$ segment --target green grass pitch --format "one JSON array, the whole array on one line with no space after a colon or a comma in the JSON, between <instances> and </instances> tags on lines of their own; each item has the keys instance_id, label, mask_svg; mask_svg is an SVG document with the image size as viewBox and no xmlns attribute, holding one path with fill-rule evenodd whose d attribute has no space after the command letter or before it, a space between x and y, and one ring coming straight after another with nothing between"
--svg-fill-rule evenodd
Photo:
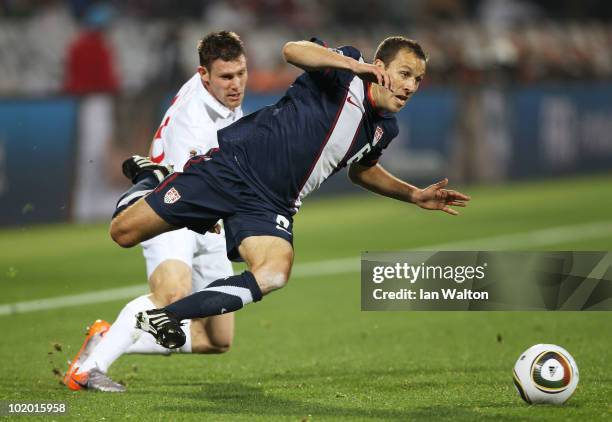
<instances>
[{"instance_id":1,"label":"green grass pitch","mask_svg":"<svg viewBox=\"0 0 612 422\"><path fill-rule=\"evenodd\" d=\"M239 312L233 349L225 355L124 356L112 367L109 375L126 383L129 392L118 395L69 391L61 386L53 368L66 369L65 363L80 347L85 326L97 317L112 320L127 300L12 315L0 316L0 400L19 402L68 402L70 419L95 420L200 420L204 421L463 420L521 421L526 420L612 420L612 336L610 312L360 312L359 274L346 272L333 275L293 278L286 288ZM296 264L356 256L363 250L397 250L470 240L477 246L480 240L502 235L612 220L612 174L494 187L466 189L474 199L459 218L420 210L415 207L371 195L307 202L295 220ZM0 304L115 288L144 282L144 264L139 247L125 251L111 243L106 225L61 225L0 231ZM512 384L511 368L521 351L540 341L561 344L573 354L581 370L581 381L574 396L564 407L528 406L521 401ZM590 236L567 236L543 246L524 244L512 249L533 250L612 250L612 232L603 230Z\"/></svg>"}]
</instances>

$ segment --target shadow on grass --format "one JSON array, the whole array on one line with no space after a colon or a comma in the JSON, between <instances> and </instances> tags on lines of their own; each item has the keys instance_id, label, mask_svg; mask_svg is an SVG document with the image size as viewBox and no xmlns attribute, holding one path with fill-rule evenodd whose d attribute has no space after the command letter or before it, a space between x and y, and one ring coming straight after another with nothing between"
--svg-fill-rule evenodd
<instances>
[{"instance_id":1,"label":"shadow on grass","mask_svg":"<svg viewBox=\"0 0 612 422\"><path fill-rule=\"evenodd\" d=\"M219 416L224 415L230 420L238 416L247 417L251 416L289 418L290 420L303 418L310 415L317 420L327 420L331 418L348 418L360 420L370 419L393 420L403 421L408 420L478 420L492 414L451 404L420 407L411 407L409 401L396 403L386 408L377 407L376 403L358 403L345 396L331 398L338 401L338 404L326 404L315 401L292 399L265 392L263 387L237 383L201 383L199 392L186 392L181 395L197 401L199 405L178 406L168 405L160 406L157 410L164 412L175 412L185 414L199 414L204 418L206 414ZM524 417L495 414L497 421L507 421L524 420Z\"/></svg>"}]
</instances>

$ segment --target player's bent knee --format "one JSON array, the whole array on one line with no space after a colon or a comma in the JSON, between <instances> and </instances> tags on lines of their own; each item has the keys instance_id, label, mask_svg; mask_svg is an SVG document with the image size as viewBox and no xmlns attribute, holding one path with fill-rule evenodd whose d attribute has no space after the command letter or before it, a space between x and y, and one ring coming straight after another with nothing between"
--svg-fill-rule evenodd
<instances>
[{"instance_id":1,"label":"player's bent knee","mask_svg":"<svg viewBox=\"0 0 612 422\"><path fill-rule=\"evenodd\" d=\"M111 221L110 230L110 235L113 240L120 246L125 248L129 248L137 245L140 241L134 232L124 220L118 217Z\"/></svg>"},{"instance_id":2,"label":"player's bent knee","mask_svg":"<svg viewBox=\"0 0 612 422\"><path fill-rule=\"evenodd\" d=\"M231 344L219 345L215 344L214 346L213 344L214 351L213 353L217 354L221 354L226 353L230 350L231 346Z\"/></svg>"},{"instance_id":3,"label":"player's bent knee","mask_svg":"<svg viewBox=\"0 0 612 422\"><path fill-rule=\"evenodd\" d=\"M234 336L234 331L233 314L230 313L210 319L202 320L204 325L196 323L196 321L192 320L191 328L192 342L192 353L213 354L220 354L227 353L230 349L232 345Z\"/></svg>"},{"instance_id":4,"label":"player's bent knee","mask_svg":"<svg viewBox=\"0 0 612 422\"><path fill-rule=\"evenodd\" d=\"M191 293L190 291L182 290L175 290L177 291L169 292L165 295L166 305L168 305L186 297L187 296Z\"/></svg>"},{"instance_id":5,"label":"player's bent knee","mask_svg":"<svg viewBox=\"0 0 612 422\"><path fill-rule=\"evenodd\" d=\"M215 354L220 354L227 353L230 349L232 345L232 344L231 340L227 342L211 342L211 343L207 345L206 349L198 353Z\"/></svg>"},{"instance_id":6,"label":"player's bent knee","mask_svg":"<svg viewBox=\"0 0 612 422\"><path fill-rule=\"evenodd\" d=\"M293 261L293 248L291 244L284 239L272 236L252 236L246 238L241 242L239 250L242 257L247 263L249 270L254 276L261 290L264 295L270 292L284 287L288 282Z\"/></svg>"},{"instance_id":7,"label":"player's bent knee","mask_svg":"<svg viewBox=\"0 0 612 422\"><path fill-rule=\"evenodd\" d=\"M177 228L169 224L156 214L154 210L149 206L145 200L141 199L116 216L111 222L110 229L111 238L118 244L123 247L132 247L157 235Z\"/></svg>"},{"instance_id":8,"label":"player's bent knee","mask_svg":"<svg viewBox=\"0 0 612 422\"><path fill-rule=\"evenodd\" d=\"M263 267L265 268L256 269L252 271L263 294L269 293L272 291L277 290L287 285L289 278L289 271L285 271L272 269Z\"/></svg>"},{"instance_id":9,"label":"player's bent knee","mask_svg":"<svg viewBox=\"0 0 612 422\"><path fill-rule=\"evenodd\" d=\"M221 354L226 353L231 349L231 344L225 345L212 344L196 345L192 345L192 353L201 354Z\"/></svg>"},{"instance_id":10,"label":"player's bent knee","mask_svg":"<svg viewBox=\"0 0 612 422\"><path fill-rule=\"evenodd\" d=\"M280 289L281 288L287 285L289 278L287 273L285 272L275 272L277 273L272 273L268 275L268 282L272 290Z\"/></svg>"},{"instance_id":11,"label":"player's bent knee","mask_svg":"<svg viewBox=\"0 0 612 422\"><path fill-rule=\"evenodd\" d=\"M187 296L192 293L192 275L190 266L181 260L175 259L169 259L161 262L149 276L149 284L156 303L160 307L168 305Z\"/></svg>"},{"instance_id":12,"label":"player's bent knee","mask_svg":"<svg viewBox=\"0 0 612 422\"><path fill-rule=\"evenodd\" d=\"M160 300L164 302L163 306L165 306L184 298L192 293L191 289L187 288L184 288L181 284L175 283L174 284L169 283L161 289L157 289L153 292Z\"/></svg>"},{"instance_id":13,"label":"player's bent knee","mask_svg":"<svg viewBox=\"0 0 612 422\"><path fill-rule=\"evenodd\" d=\"M179 300L184 298L190 294L190 292L180 291L168 291L166 292L153 292L154 304L159 307L163 307L171 304Z\"/></svg>"}]
</instances>

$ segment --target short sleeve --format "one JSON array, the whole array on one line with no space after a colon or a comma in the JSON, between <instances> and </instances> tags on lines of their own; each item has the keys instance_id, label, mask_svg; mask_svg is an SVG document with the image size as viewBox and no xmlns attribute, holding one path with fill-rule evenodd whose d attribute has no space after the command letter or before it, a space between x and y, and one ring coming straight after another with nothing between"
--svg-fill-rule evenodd
<instances>
[{"instance_id":1,"label":"short sleeve","mask_svg":"<svg viewBox=\"0 0 612 422\"><path fill-rule=\"evenodd\" d=\"M382 154L384 148L381 148L377 146L370 151L361 158L357 163L363 166L367 167L371 167L375 166L378 162Z\"/></svg>"},{"instance_id":2,"label":"short sleeve","mask_svg":"<svg viewBox=\"0 0 612 422\"><path fill-rule=\"evenodd\" d=\"M314 37L309 40L328 49L342 55L346 56L351 57L356 60L363 60L360 51L356 48L352 46L343 46L334 48L330 48L326 42L315 37Z\"/></svg>"},{"instance_id":3,"label":"short sleeve","mask_svg":"<svg viewBox=\"0 0 612 422\"><path fill-rule=\"evenodd\" d=\"M351 72L340 70L327 69L323 71L314 71L308 72L313 76L331 81L337 81L344 82L352 80L354 76ZM352 46L344 46L333 48L328 47L327 43L317 38L311 38L311 42L315 43L324 47L331 51L344 56L350 57L358 61L363 61L360 50Z\"/></svg>"},{"instance_id":4,"label":"short sleeve","mask_svg":"<svg viewBox=\"0 0 612 422\"><path fill-rule=\"evenodd\" d=\"M381 128L383 134L379 142L376 143L371 150L367 153L357 162L362 166L371 167L377 164L384 151L395 137L399 134L399 129L397 125L397 121L394 118L387 121L384 125L384 129Z\"/></svg>"}]
</instances>

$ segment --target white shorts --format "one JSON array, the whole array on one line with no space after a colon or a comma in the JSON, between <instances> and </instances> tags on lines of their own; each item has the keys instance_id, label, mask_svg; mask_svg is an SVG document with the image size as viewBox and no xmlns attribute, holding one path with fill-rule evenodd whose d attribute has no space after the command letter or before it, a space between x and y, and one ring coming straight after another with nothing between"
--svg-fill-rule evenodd
<instances>
[{"instance_id":1,"label":"white shorts","mask_svg":"<svg viewBox=\"0 0 612 422\"><path fill-rule=\"evenodd\" d=\"M203 289L215 280L233 275L232 265L227 258L224 231L220 234L208 233L202 235L185 228L164 233L142 243L144 257L146 262L147 278L149 278L158 265L166 260L173 259L184 261L192 270L192 291L195 292Z\"/></svg>"}]
</instances>

